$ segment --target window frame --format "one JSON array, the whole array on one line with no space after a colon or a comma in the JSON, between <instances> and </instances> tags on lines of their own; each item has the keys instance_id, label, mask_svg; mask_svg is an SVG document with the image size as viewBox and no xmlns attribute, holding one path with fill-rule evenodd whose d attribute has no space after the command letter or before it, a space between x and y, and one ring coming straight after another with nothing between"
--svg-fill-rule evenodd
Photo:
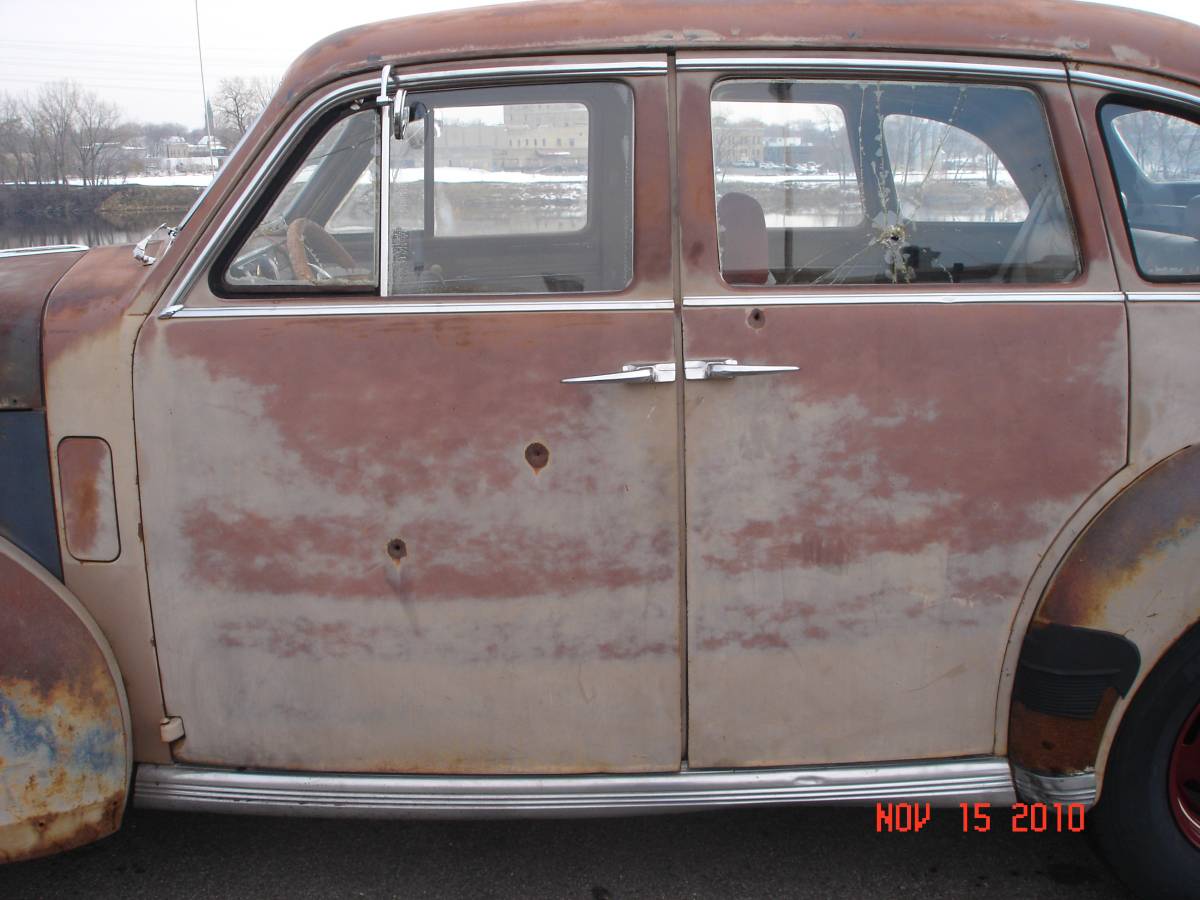
<instances>
[{"instance_id":1,"label":"window frame","mask_svg":"<svg viewBox=\"0 0 1200 900\"><path fill-rule=\"evenodd\" d=\"M1007 66L935 61L896 64L867 57L850 61L799 57L794 60L765 60L715 57L682 64L686 71L719 70L710 84L707 98L708 134L712 134L712 104L719 88L731 82L790 81L800 83L861 83L1010 88L1025 91L1035 99L1060 192L1069 236L1074 250L1078 268L1069 280L993 284L989 281L946 282L924 281L889 283L794 283L753 285L727 281L720 264L720 237L715 204L719 199L714 189L708 224L712 229L716 260L716 279L725 290L743 293L793 295L824 291L841 291L867 295L878 292L899 291L921 292L946 288L966 292L1018 292L1055 293L1076 289L1088 279L1089 260L1085 250L1079 219L1072 204L1072 181L1065 172L1053 120L1041 82L1047 78L1067 83L1067 74L1036 69L1012 73ZM856 175L864 201L864 210L870 222L870 195L858 165L858 156L852 152ZM894 176L880 120L879 134L889 181ZM710 144L709 161L715 177L715 154ZM827 231L846 230L855 226L841 226Z\"/></svg>"},{"instance_id":2,"label":"window frame","mask_svg":"<svg viewBox=\"0 0 1200 900\"><path fill-rule=\"evenodd\" d=\"M376 297L380 295L380 264L376 258L374 284L338 284L326 282L315 284L288 283L253 285L231 284L226 278L229 268L246 241L262 222L278 197L304 165L313 149L337 123L354 115L373 111L364 98L347 98L311 120L302 134L287 147L284 161L263 181L258 195L240 217L236 225L222 242L208 273L208 286L215 298L222 300L250 300L262 297L283 297L298 296L303 299L314 296ZM376 112L376 136L382 141L382 121ZM375 205L380 206L377 180ZM373 156L374 164L379 165L380 155ZM378 246L378 231L374 242ZM377 215L377 225L382 223Z\"/></svg>"}]
</instances>

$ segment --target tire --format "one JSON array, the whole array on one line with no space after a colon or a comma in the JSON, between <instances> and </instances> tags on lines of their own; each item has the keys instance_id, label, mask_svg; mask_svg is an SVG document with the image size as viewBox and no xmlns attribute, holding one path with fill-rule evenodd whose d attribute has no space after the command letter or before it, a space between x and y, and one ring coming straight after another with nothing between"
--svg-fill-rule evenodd
<instances>
[{"instance_id":1,"label":"tire","mask_svg":"<svg viewBox=\"0 0 1200 900\"><path fill-rule=\"evenodd\" d=\"M1138 897L1200 898L1200 777L1195 777L1200 744L1200 628L1193 628L1167 653L1138 690L1120 726L1106 769L1099 805L1089 814L1089 833L1107 861Z\"/></svg>"}]
</instances>

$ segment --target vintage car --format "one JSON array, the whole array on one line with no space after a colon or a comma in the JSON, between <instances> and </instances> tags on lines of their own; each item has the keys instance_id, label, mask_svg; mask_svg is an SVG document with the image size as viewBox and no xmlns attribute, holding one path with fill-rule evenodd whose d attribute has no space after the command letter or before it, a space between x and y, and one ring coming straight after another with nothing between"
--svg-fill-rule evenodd
<instances>
[{"instance_id":1,"label":"vintage car","mask_svg":"<svg viewBox=\"0 0 1200 900\"><path fill-rule=\"evenodd\" d=\"M179 227L137 247L40 247L3 254L0 276L0 859L19 860L75 846L117 830L128 800L157 809L380 816L577 815L797 803L1041 804L1081 810L1114 864L1143 894L1185 894L1200 881L1200 28L1140 13L1066 2L902 6L886 2L645 3L526 4L397 20L338 33L303 54L252 131Z\"/></svg>"}]
</instances>

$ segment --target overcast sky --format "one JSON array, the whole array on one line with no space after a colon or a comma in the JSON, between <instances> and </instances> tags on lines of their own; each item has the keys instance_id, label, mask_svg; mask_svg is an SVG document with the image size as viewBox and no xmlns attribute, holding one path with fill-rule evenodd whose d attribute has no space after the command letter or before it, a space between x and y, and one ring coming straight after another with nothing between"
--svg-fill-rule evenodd
<instances>
[{"instance_id":1,"label":"overcast sky","mask_svg":"<svg viewBox=\"0 0 1200 900\"><path fill-rule=\"evenodd\" d=\"M193 0L0 0L0 91L25 93L48 81L72 78L119 105L130 118L148 121L177 121L194 128L203 122ZM221 78L236 75L278 77L303 49L333 31L376 20L442 9L489 5L497 0L262 0L199 0L200 33L203 45L206 81L211 91ZM1114 4L1152 10L1200 23L1199 0L1129 0Z\"/></svg>"}]
</instances>

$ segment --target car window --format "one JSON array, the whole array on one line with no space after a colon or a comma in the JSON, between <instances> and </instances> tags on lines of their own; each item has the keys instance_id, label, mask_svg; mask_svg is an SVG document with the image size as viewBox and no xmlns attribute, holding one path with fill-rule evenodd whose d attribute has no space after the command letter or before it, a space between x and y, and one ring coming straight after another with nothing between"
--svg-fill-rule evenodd
<instances>
[{"instance_id":1,"label":"car window","mask_svg":"<svg viewBox=\"0 0 1200 900\"><path fill-rule=\"evenodd\" d=\"M622 290L632 275L633 193L633 100L628 87L610 82L456 90L408 95L405 132L390 145L389 226L391 295L454 293L526 294Z\"/></svg>"},{"instance_id":2,"label":"car window","mask_svg":"<svg viewBox=\"0 0 1200 900\"><path fill-rule=\"evenodd\" d=\"M1120 194L1126 223L1139 270L1150 280L1177 281L1200 281L1200 123L1184 117L1118 103L1108 103L1100 111L1110 163Z\"/></svg>"},{"instance_id":3,"label":"car window","mask_svg":"<svg viewBox=\"0 0 1200 900\"><path fill-rule=\"evenodd\" d=\"M377 111L361 111L337 118L317 139L276 192L265 212L260 214L223 267L223 288L242 294L284 289L289 292L339 290L370 291L378 284L378 154L380 119Z\"/></svg>"},{"instance_id":4,"label":"car window","mask_svg":"<svg viewBox=\"0 0 1200 900\"><path fill-rule=\"evenodd\" d=\"M848 81L726 80L715 86L711 108L721 274L731 284L1061 283L1075 278L1082 268L1042 105L1030 89L983 85Z\"/></svg>"}]
</instances>

